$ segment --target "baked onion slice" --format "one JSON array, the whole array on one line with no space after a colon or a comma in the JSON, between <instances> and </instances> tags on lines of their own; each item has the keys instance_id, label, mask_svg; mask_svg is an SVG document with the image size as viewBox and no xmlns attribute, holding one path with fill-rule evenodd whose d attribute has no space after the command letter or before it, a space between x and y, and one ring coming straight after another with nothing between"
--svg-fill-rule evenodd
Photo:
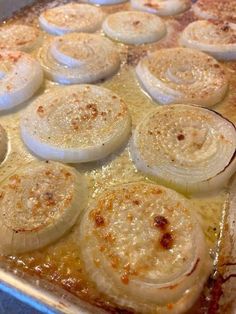
<instances>
[{"instance_id":1,"label":"baked onion slice","mask_svg":"<svg viewBox=\"0 0 236 314\"><path fill-rule=\"evenodd\" d=\"M188 25L181 34L180 43L184 46L197 49L207 53L211 55L217 59L224 60L236 60L236 24L226 22L201 20L202 21L196 21Z\"/></svg>"},{"instance_id":2,"label":"baked onion slice","mask_svg":"<svg viewBox=\"0 0 236 314\"><path fill-rule=\"evenodd\" d=\"M68 163L87 162L97 160L105 157L120 147L127 139L131 131L131 119L127 107L119 97L108 89L92 85L78 85L54 89L38 98L23 112L21 122L21 134L23 140L30 150L42 158L62 161Z\"/></svg>"},{"instance_id":3,"label":"baked onion slice","mask_svg":"<svg viewBox=\"0 0 236 314\"><path fill-rule=\"evenodd\" d=\"M223 0L225 1L219 0L199 0L191 7L193 8L193 12L199 17L205 19L214 19L224 21L228 21L234 23L236 23L236 19L235 0Z\"/></svg>"},{"instance_id":4,"label":"baked onion slice","mask_svg":"<svg viewBox=\"0 0 236 314\"><path fill-rule=\"evenodd\" d=\"M134 162L139 170L155 178L159 179L164 183L177 189L183 190L188 193L199 192L208 192L223 187L234 173L236 169L236 160L235 156L236 146L236 133L235 126L219 114L211 110L200 107L188 105L178 104L174 105L159 107L147 115L137 127L133 135L131 151Z\"/></svg>"},{"instance_id":5,"label":"baked onion slice","mask_svg":"<svg viewBox=\"0 0 236 314\"><path fill-rule=\"evenodd\" d=\"M200 292L209 270L209 261L203 233L186 199L174 191L157 185L139 182L112 187L99 196L96 201L84 215L81 220L79 242L85 267L89 276L96 284L98 289L120 305L129 307L139 312L152 313L168 313L172 309L171 313L183 313L191 306Z\"/></svg>"},{"instance_id":6,"label":"baked onion slice","mask_svg":"<svg viewBox=\"0 0 236 314\"><path fill-rule=\"evenodd\" d=\"M29 52L36 48L40 44L41 38L42 37L40 31L36 28L31 26L18 24L13 24L15 25L7 25L0 28L0 49L17 50L28 52Z\"/></svg>"},{"instance_id":7,"label":"baked onion slice","mask_svg":"<svg viewBox=\"0 0 236 314\"><path fill-rule=\"evenodd\" d=\"M4 160L7 152L8 145L8 141L7 134L4 128L0 125L0 163Z\"/></svg>"},{"instance_id":8,"label":"baked onion slice","mask_svg":"<svg viewBox=\"0 0 236 314\"><path fill-rule=\"evenodd\" d=\"M64 5L47 10L42 13L39 18L39 22L42 28L47 32L56 35L62 35L66 33L77 32L93 32L97 30L101 27L102 22L104 18L104 14L100 8L87 4L71 3Z\"/></svg>"},{"instance_id":9,"label":"baked onion slice","mask_svg":"<svg viewBox=\"0 0 236 314\"><path fill-rule=\"evenodd\" d=\"M0 111L3 110L9 109L18 105L29 99L39 88L43 81L43 72L38 61L37 61L29 55L23 52L15 51L1 50L0 53Z\"/></svg>"},{"instance_id":10,"label":"baked onion slice","mask_svg":"<svg viewBox=\"0 0 236 314\"><path fill-rule=\"evenodd\" d=\"M1 184L0 191L0 252L4 254L11 254L20 253L37 249L47 245L56 240L72 227L85 205L87 200L87 194L84 180L74 169L55 162L34 162L20 169Z\"/></svg>"},{"instance_id":11,"label":"baked onion slice","mask_svg":"<svg viewBox=\"0 0 236 314\"><path fill-rule=\"evenodd\" d=\"M180 103L188 103L210 107L221 101L224 97L228 88L228 77L223 67L213 58L202 52L193 49L185 48L171 48L169 49L163 49L150 54L139 62L136 68L136 73L144 88L155 100L161 104Z\"/></svg>"},{"instance_id":12,"label":"baked onion slice","mask_svg":"<svg viewBox=\"0 0 236 314\"><path fill-rule=\"evenodd\" d=\"M191 7L191 1L187 0L131 0L131 6L135 9L152 13L162 16L171 16L180 14L187 10Z\"/></svg>"},{"instance_id":13,"label":"baked onion slice","mask_svg":"<svg viewBox=\"0 0 236 314\"><path fill-rule=\"evenodd\" d=\"M154 42L160 40L166 33L166 27L163 21L158 17L145 12L129 11L122 11L109 15L103 23L103 30L106 34L108 36L114 39L122 42L128 44L140 44Z\"/></svg>"},{"instance_id":14,"label":"baked onion slice","mask_svg":"<svg viewBox=\"0 0 236 314\"><path fill-rule=\"evenodd\" d=\"M91 83L108 77L115 73L119 69L120 63L120 58L115 45L108 39L96 34L74 33L70 33L53 39L45 43L40 51L38 56L42 66L48 78L53 80L62 84Z\"/></svg>"}]
</instances>

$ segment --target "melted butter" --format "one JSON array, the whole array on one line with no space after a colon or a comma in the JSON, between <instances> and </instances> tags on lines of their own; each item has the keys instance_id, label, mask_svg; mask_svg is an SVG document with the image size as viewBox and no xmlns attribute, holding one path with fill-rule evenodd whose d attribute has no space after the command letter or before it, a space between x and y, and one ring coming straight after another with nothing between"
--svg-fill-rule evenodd
<instances>
[{"instance_id":1,"label":"melted butter","mask_svg":"<svg viewBox=\"0 0 236 314\"><path fill-rule=\"evenodd\" d=\"M87 277L82 263L76 237L79 227L79 221L68 234L58 241L41 250L17 256L8 256L2 257L12 269L17 269L50 281L60 286L78 296L91 302L108 308L110 303L105 296L101 295ZM93 163L78 165L73 165L87 177L90 196L91 201L101 192L106 188L110 186L140 180L149 180L137 171L131 159L129 152L129 142L124 147L104 160ZM128 106L132 117L132 121L133 129L148 112L157 106L141 89L135 77L134 68L128 65L123 65L121 71L115 76L101 84L101 85L110 89L122 97ZM29 153L20 138L19 127L19 118L25 106L29 104L32 100L24 104L21 109L10 113L6 113L0 117L0 122L7 131L9 140L9 148L7 157L0 167L0 182L15 172L18 168L38 158ZM226 191L221 191L218 195L202 198L190 198L190 203L194 206L201 223L210 250L214 251L216 247L222 218L224 205L226 200ZM226 99L215 108L236 123L236 91L235 87L236 83L236 79L231 74L230 83L230 91ZM145 51L151 47L157 49L158 45L157 44L150 46L148 45L140 47L130 47L128 52L133 59L134 50L139 58ZM46 81L35 97L52 88L58 84ZM19 16L19 21L35 25L36 21L35 16L31 17L27 16ZM172 34L175 38L173 42L167 41L162 44L158 47L167 46L175 46L177 35ZM226 65L231 73L236 70L236 63L227 63ZM36 55L35 51L32 55ZM127 53L126 49L123 50Z\"/></svg>"}]
</instances>

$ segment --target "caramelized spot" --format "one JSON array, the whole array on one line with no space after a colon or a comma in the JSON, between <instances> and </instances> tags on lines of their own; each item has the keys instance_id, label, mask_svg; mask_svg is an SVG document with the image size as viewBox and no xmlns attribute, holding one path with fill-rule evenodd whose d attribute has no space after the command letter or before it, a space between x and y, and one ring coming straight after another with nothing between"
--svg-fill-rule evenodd
<instances>
[{"instance_id":1,"label":"caramelized spot","mask_svg":"<svg viewBox=\"0 0 236 314\"><path fill-rule=\"evenodd\" d=\"M52 192L47 192L45 193L44 194L44 198L46 202L46 205L55 205L55 203L56 203L54 199L53 194Z\"/></svg>"},{"instance_id":2,"label":"caramelized spot","mask_svg":"<svg viewBox=\"0 0 236 314\"><path fill-rule=\"evenodd\" d=\"M166 229L167 225L168 227L169 221L163 216L159 215L155 217L154 220L154 226L163 230Z\"/></svg>"},{"instance_id":3,"label":"caramelized spot","mask_svg":"<svg viewBox=\"0 0 236 314\"><path fill-rule=\"evenodd\" d=\"M133 200L133 204L136 205L140 205L140 201L138 200Z\"/></svg>"},{"instance_id":4,"label":"caramelized spot","mask_svg":"<svg viewBox=\"0 0 236 314\"><path fill-rule=\"evenodd\" d=\"M178 134L177 137L178 140L181 141L185 139L185 136L182 134Z\"/></svg>"},{"instance_id":5,"label":"caramelized spot","mask_svg":"<svg viewBox=\"0 0 236 314\"><path fill-rule=\"evenodd\" d=\"M44 108L41 104L37 109L37 113L41 116L43 115L45 111L44 112Z\"/></svg>"},{"instance_id":6,"label":"caramelized spot","mask_svg":"<svg viewBox=\"0 0 236 314\"><path fill-rule=\"evenodd\" d=\"M129 278L127 273L125 272L121 277L121 279L122 283L127 285L129 282Z\"/></svg>"},{"instance_id":7,"label":"caramelized spot","mask_svg":"<svg viewBox=\"0 0 236 314\"><path fill-rule=\"evenodd\" d=\"M172 237L171 233L167 232L163 234L160 241L161 246L166 249L171 249L173 245L173 235Z\"/></svg>"},{"instance_id":8,"label":"caramelized spot","mask_svg":"<svg viewBox=\"0 0 236 314\"><path fill-rule=\"evenodd\" d=\"M139 25L141 22L139 21L134 21L133 24L135 26Z\"/></svg>"},{"instance_id":9,"label":"caramelized spot","mask_svg":"<svg viewBox=\"0 0 236 314\"><path fill-rule=\"evenodd\" d=\"M96 227L100 227L105 225L105 221L103 217L101 215L97 214L96 214L94 218Z\"/></svg>"}]
</instances>

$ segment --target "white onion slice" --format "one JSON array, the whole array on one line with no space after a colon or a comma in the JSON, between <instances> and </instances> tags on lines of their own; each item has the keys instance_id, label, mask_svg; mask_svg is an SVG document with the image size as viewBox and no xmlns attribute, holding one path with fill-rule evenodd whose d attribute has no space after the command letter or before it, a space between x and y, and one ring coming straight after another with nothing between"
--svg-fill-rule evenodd
<instances>
[{"instance_id":1,"label":"white onion slice","mask_svg":"<svg viewBox=\"0 0 236 314\"><path fill-rule=\"evenodd\" d=\"M236 60L236 24L230 23L211 20L212 21L203 20L201 21L196 21L188 25L181 34L180 43L184 46L197 49L207 53L211 55L217 59L224 60Z\"/></svg>"},{"instance_id":2,"label":"white onion slice","mask_svg":"<svg viewBox=\"0 0 236 314\"><path fill-rule=\"evenodd\" d=\"M0 252L6 254L14 254L38 249L51 243L60 237L73 226L82 210L83 210L87 200L87 193L84 180L74 169L55 162L35 162L20 169L14 174L1 183L0 194Z\"/></svg>"},{"instance_id":3,"label":"white onion slice","mask_svg":"<svg viewBox=\"0 0 236 314\"><path fill-rule=\"evenodd\" d=\"M39 88L43 81L43 72L39 63L33 58L29 55L23 52L15 51L2 50L0 53L0 111L3 110L9 109L18 105L29 99Z\"/></svg>"},{"instance_id":4,"label":"white onion slice","mask_svg":"<svg viewBox=\"0 0 236 314\"><path fill-rule=\"evenodd\" d=\"M0 49L17 50L28 52L29 52L36 48L39 44L42 38L40 31L37 28L25 25L17 24L13 24L15 25L7 25L0 28Z\"/></svg>"},{"instance_id":5,"label":"white onion slice","mask_svg":"<svg viewBox=\"0 0 236 314\"><path fill-rule=\"evenodd\" d=\"M120 58L115 45L110 40L99 35L80 33L71 33L53 39L48 42L46 42L40 51L38 56L42 66L47 76L54 81L64 84L89 83L98 81L112 75L119 69L120 63Z\"/></svg>"},{"instance_id":6,"label":"white onion slice","mask_svg":"<svg viewBox=\"0 0 236 314\"><path fill-rule=\"evenodd\" d=\"M163 49L150 54L139 62L136 71L138 77L145 89L155 100L161 104L180 103L187 103L200 105L208 107L212 106L221 101L224 97L228 88L228 77L223 67L213 58L202 52L187 48L173 48L169 49Z\"/></svg>"},{"instance_id":7,"label":"white onion slice","mask_svg":"<svg viewBox=\"0 0 236 314\"><path fill-rule=\"evenodd\" d=\"M189 193L197 192L208 192L224 186L236 170L236 160L235 156L236 146L236 131L234 125L216 112L205 108L194 106L177 104L163 107L159 107L149 114L146 117L137 127L134 133L131 148L132 157L138 169L143 172L151 176L159 179L166 184Z\"/></svg>"},{"instance_id":8,"label":"white onion slice","mask_svg":"<svg viewBox=\"0 0 236 314\"><path fill-rule=\"evenodd\" d=\"M219 0L199 0L191 7L193 8L193 12L199 17L203 19L214 19L224 21L228 21L234 23L236 23L236 11L235 9L236 5L235 0L223 0L225 1Z\"/></svg>"},{"instance_id":9,"label":"white onion slice","mask_svg":"<svg viewBox=\"0 0 236 314\"><path fill-rule=\"evenodd\" d=\"M192 305L196 298L195 285L201 282L201 288L206 278L206 269L209 262L203 233L191 210L188 201L174 191L157 185L137 182L111 188L103 193L83 216L80 228L79 244L82 251L82 255L88 274L99 290L121 305L130 307L139 312L152 313L165 313L169 311L168 306L171 302L173 313L181 313L185 311Z\"/></svg>"},{"instance_id":10,"label":"white onion slice","mask_svg":"<svg viewBox=\"0 0 236 314\"><path fill-rule=\"evenodd\" d=\"M176 15L182 13L187 10L191 7L191 1L187 0L131 0L131 6L135 9L152 13L162 16L169 16Z\"/></svg>"},{"instance_id":11,"label":"white onion slice","mask_svg":"<svg viewBox=\"0 0 236 314\"><path fill-rule=\"evenodd\" d=\"M0 164L4 159L5 157L7 152L8 142L7 134L4 128L0 125Z\"/></svg>"},{"instance_id":12,"label":"white onion slice","mask_svg":"<svg viewBox=\"0 0 236 314\"><path fill-rule=\"evenodd\" d=\"M78 85L61 88L58 88L41 96L28 106L22 115L21 124L21 135L26 145L36 154L42 158L74 163L79 162L85 162L97 160L105 157L121 146L127 139L131 130L131 119L127 107L117 95L107 89L93 85Z\"/></svg>"},{"instance_id":13,"label":"white onion slice","mask_svg":"<svg viewBox=\"0 0 236 314\"><path fill-rule=\"evenodd\" d=\"M103 30L106 34L108 36L116 40L129 44L140 44L154 42L160 40L166 33L166 27L163 21L158 17L145 12L129 11L122 11L109 15L103 23Z\"/></svg>"},{"instance_id":14,"label":"white onion slice","mask_svg":"<svg viewBox=\"0 0 236 314\"><path fill-rule=\"evenodd\" d=\"M47 10L40 15L39 20L41 27L47 32L56 35L61 35L72 32L94 32L100 28L104 18L104 14L100 8L87 4L68 3L68 4L50 9Z\"/></svg>"}]
</instances>

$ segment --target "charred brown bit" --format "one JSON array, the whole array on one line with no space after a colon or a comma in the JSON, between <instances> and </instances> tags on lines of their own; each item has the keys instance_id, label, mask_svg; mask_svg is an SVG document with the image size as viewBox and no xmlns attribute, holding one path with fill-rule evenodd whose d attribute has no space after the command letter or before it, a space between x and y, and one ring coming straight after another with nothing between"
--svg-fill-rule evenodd
<instances>
[{"instance_id":1,"label":"charred brown bit","mask_svg":"<svg viewBox=\"0 0 236 314\"><path fill-rule=\"evenodd\" d=\"M99 214L95 214L95 217L94 218L96 227L100 227L105 225L105 221L103 217Z\"/></svg>"},{"instance_id":2,"label":"charred brown bit","mask_svg":"<svg viewBox=\"0 0 236 314\"><path fill-rule=\"evenodd\" d=\"M163 234L160 240L160 243L163 248L167 249L171 249L173 245L173 235L172 237L171 233L167 232Z\"/></svg>"},{"instance_id":3,"label":"charred brown bit","mask_svg":"<svg viewBox=\"0 0 236 314\"><path fill-rule=\"evenodd\" d=\"M45 111L44 112L44 108L41 104L37 109L37 113L41 116L43 115Z\"/></svg>"},{"instance_id":4,"label":"charred brown bit","mask_svg":"<svg viewBox=\"0 0 236 314\"><path fill-rule=\"evenodd\" d=\"M140 201L138 200L134 200L133 203L135 205L140 205Z\"/></svg>"},{"instance_id":5,"label":"charred brown bit","mask_svg":"<svg viewBox=\"0 0 236 314\"><path fill-rule=\"evenodd\" d=\"M224 24L221 28L221 30L225 32L229 31L230 28L227 22L226 24Z\"/></svg>"},{"instance_id":6,"label":"charred brown bit","mask_svg":"<svg viewBox=\"0 0 236 314\"><path fill-rule=\"evenodd\" d=\"M71 123L74 130L78 130L79 128L79 119L77 118L75 118L71 120Z\"/></svg>"},{"instance_id":7,"label":"charred brown bit","mask_svg":"<svg viewBox=\"0 0 236 314\"><path fill-rule=\"evenodd\" d=\"M46 202L46 205L55 205L55 202L54 197L52 192L47 192L45 193L44 194L44 198Z\"/></svg>"},{"instance_id":8,"label":"charred brown bit","mask_svg":"<svg viewBox=\"0 0 236 314\"><path fill-rule=\"evenodd\" d=\"M135 26L139 25L141 22L139 21L134 21L133 24Z\"/></svg>"},{"instance_id":9,"label":"charred brown bit","mask_svg":"<svg viewBox=\"0 0 236 314\"><path fill-rule=\"evenodd\" d=\"M169 221L163 216L159 215L155 217L154 220L154 226L163 230L166 229L167 225L168 227Z\"/></svg>"},{"instance_id":10,"label":"charred brown bit","mask_svg":"<svg viewBox=\"0 0 236 314\"><path fill-rule=\"evenodd\" d=\"M182 134L178 134L177 137L178 140L181 141L185 139L185 136Z\"/></svg>"},{"instance_id":11,"label":"charred brown bit","mask_svg":"<svg viewBox=\"0 0 236 314\"><path fill-rule=\"evenodd\" d=\"M98 114L97 105L95 104L89 104L85 107L92 112L91 113L92 118L96 118Z\"/></svg>"},{"instance_id":12,"label":"charred brown bit","mask_svg":"<svg viewBox=\"0 0 236 314\"><path fill-rule=\"evenodd\" d=\"M129 278L127 273L124 273L121 277L121 279L122 283L127 285L129 282Z\"/></svg>"}]
</instances>

